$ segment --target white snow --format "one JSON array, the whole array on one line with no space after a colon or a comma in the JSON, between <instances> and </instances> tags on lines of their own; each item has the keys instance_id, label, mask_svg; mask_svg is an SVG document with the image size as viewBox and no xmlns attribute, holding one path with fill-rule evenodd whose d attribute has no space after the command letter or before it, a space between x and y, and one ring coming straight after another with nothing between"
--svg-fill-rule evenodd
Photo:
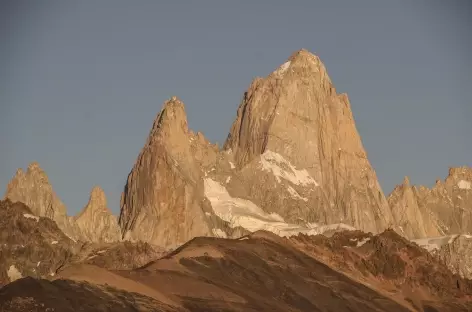
<instances>
[{"instance_id":1,"label":"white snow","mask_svg":"<svg viewBox=\"0 0 472 312\"><path fill-rule=\"evenodd\" d=\"M246 236L244 237L238 239L240 240L247 240L250 238Z\"/></svg>"},{"instance_id":2,"label":"white snow","mask_svg":"<svg viewBox=\"0 0 472 312\"><path fill-rule=\"evenodd\" d=\"M37 267L39 267L39 266L41 262L42 261L38 261L37 264L36 268Z\"/></svg>"},{"instance_id":3,"label":"white snow","mask_svg":"<svg viewBox=\"0 0 472 312\"><path fill-rule=\"evenodd\" d=\"M231 176L228 176L226 180L226 183L229 183L231 179Z\"/></svg>"},{"instance_id":4,"label":"white snow","mask_svg":"<svg viewBox=\"0 0 472 312\"><path fill-rule=\"evenodd\" d=\"M428 238L417 239L411 240L420 246L431 252L431 251L438 250L444 245L452 243L454 239L458 237L458 235L447 235L449 236L444 236Z\"/></svg>"},{"instance_id":5,"label":"white snow","mask_svg":"<svg viewBox=\"0 0 472 312\"><path fill-rule=\"evenodd\" d=\"M36 220L37 223L39 221L39 217L31 214L26 213L22 215L24 216L24 217L29 219L33 219Z\"/></svg>"},{"instance_id":6,"label":"white snow","mask_svg":"<svg viewBox=\"0 0 472 312\"><path fill-rule=\"evenodd\" d=\"M362 240L357 242L357 247L361 247L362 246L370 240L371 239L367 237L367 238L362 239Z\"/></svg>"},{"instance_id":7,"label":"white snow","mask_svg":"<svg viewBox=\"0 0 472 312\"><path fill-rule=\"evenodd\" d=\"M274 71L275 74L279 75L283 75L287 70L290 66L291 62L289 61L287 61Z\"/></svg>"},{"instance_id":8,"label":"white snow","mask_svg":"<svg viewBox=\"0 0 472 312\"><path fill-rule=\"evenodd\" d=\"M468 181L464 180L460 180L457 184L457 186L461 189L465 189L469 190L472 189L472 183Z\"/></svg>"},{"instance_id":9,"label":"white snow","mask_svg":"<svg viewBox=\"0 0 472 312\"><path fill-rule=\"evenodd\" d=\"M298 192L290 186L288 186L287 189L290 194L295 198L300 199L306 202L308 201L308 199L304 197L300 196Z\"/></svg>"},{"instance_id":10,"label":"white snow","mask_svg":"<svg viewBox=\"0 0 472 312\"><path fill-rule=\"evenodd\" d=\"M213 228L212 230L213 234L217 237L223 238L227 238L227 234L222 230L218 228Z\"/></svg>"},{"instance_id":11,"label":"white snow","mask_svg":"<svg viewBox=\"0 0 472 312\"><path fill-rule=\"evenodd\" d=\"M64 233L65 235L75 243L78 242L66 233Z\"/></svg>"},{"instance_id":12,"label":"white snow","mask_svg":"<svg viewBox=\"0 0 472 312\"><path fill-rule=\"evenodd\" d=\"M22 274L21 273L15 266L16 265L11 265L8 270L7 273L8 276L11 282L12 282L18 279L22 278Z\"/></svg>"},{"instance_id":13,"label":"white snow","mask_svg":"<svg viewBox=\"0 0 472 312\"><path fill-rule=\"evenodd\" d=\"M211 213L209 212L205 212L206 217L207 216L211 216Z\"/></svg>"},{"instance_id":14,"label":"white snow","mask_svg":"<svg viewBox=\"0 0 472 312\"><path fill-rule=\"evenodd\" d=\"M314 235L323 233L329 230L340 230L344 229L353 230L354 228L344 224L336 224L319 226L316 224L299 225L286 223L280 215L273 213L269 214L265 212L251 201L239 198L232 198L228 193L225 187L219 183L207 177L204 181L205 196L209 199L215 214L223 220L228 222L232 228L240 226L252 232L260 230L267 230L282 236L287 236L296 235L299 233L304 233L310 235Z\"/></svg>"},{"instance_id":15,"label":"white snow","mask_svg":"<svg viewBox=\"0 0 472 312\"><path fill-rule=\"evenodd\" d=\"M102 254L106 252L106 250L101 250L96 252L99 254Z\"/></svg>"},{"instance_id":16,"label":"white snow","mask_svg":"<svg viewBox=\"0 0 472 312\"><path fill-rule=\"evenodd\" d=\"M51 244L53 245L58 244L58 241L52 241Z\"/></svg>"},{"instance_id":17,"label":"white snow","mask_svg":"<svg viewBox=\"0 0 472 312\"><path fill-rule=\"evenodd\" d=\"M235 166L233 162L229 161L229 162L231 169L235 169Z\"/></svg>"},{"instance_id":18,"label":"white snow","mask_svg":"<svg viewBox=\"0 0 472 312\"><path fill-rule=\"evenodd\" d=\"M404 234L405 236L405 232L402 226L399 226L399 228L403 235Z\"/></svg>"},{"instance_id":19,"label":"white snow","mask_svg":"<svg viewBox=\"0 0 472 312\"><path fill-rule=\"evenodd\" d=\"M262 169L273 173L279 183L281 182L281 178L287 180L296 185L301 185L305 186L311 184L318 186L318 184L309 174L306 169L299 170L295 168L292 164L281 155L277 153L268 150L261 155L261 161Z\"/></svg>"}]
</instances>

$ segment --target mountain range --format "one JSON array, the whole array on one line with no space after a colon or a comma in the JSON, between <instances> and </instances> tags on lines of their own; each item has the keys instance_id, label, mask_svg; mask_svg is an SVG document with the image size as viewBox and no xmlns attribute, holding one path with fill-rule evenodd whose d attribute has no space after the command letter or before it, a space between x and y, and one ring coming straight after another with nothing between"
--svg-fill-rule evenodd
<instances>
[{"instance_id":1,"label":"mountain range","mask_svg":"<svg viewBox=\"0 0 472 312\"><path fill-rule=\"evenodd\" d=\"M15 306L31 309L39 303L65 311L66 301L54 301L55 297L79 296L93 308L103 305L103 309L157 311L446 311L466 311L471 308L472 284L466 279L472 276L472 169L467 167L450 168L448 177L431 188L410 185L408 177L385 197L356 127L348 95L337 93L320 58L303 49L294 53L267 77L254 79L243 96L225 143L221 148L189 129L184 103L175 96L167 100L155 118L147 139L128 175L121 198L120 216L116 218L108 208L105 194L99 186L93 186L87 206L76 216L70 216L38 163L32 162L25 171L18 169L8 186L0 208L2 219L0 266L0 296L13 312Z\"/></svg>"}]
</instances>

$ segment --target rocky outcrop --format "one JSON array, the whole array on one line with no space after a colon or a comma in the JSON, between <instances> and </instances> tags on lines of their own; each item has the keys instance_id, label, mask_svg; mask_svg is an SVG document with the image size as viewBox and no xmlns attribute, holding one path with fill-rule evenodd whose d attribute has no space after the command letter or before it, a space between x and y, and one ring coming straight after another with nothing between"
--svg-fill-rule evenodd
<instances>
[{"instance_id":1,"label":"rocky outcrop","mask_svg":"<svg viewBox=\"0 0 472 312\"><path fill-rule=\"evenodd\" d=\"M107 206L107 200L104 191L99 187L97 186L92 189L88 203L83 209L79 215L75 217L75 220L83 237L91 242L100 243L107 243L116 242L121 239L120 229L118 225L117 219L112 213Z\"/></svg>"},{"instance_id":2,"label":"rocky outcrop","mask_svg":"<svg viewBox=\"0 0 472 312\"><path fill-rule=\"evenodd\" d=\"M411 240L428 251L434 256L441 260L450 270L464 278L472 279L472 236L465 234L461 235L457 234L455 235L451 235L418 239Z\"/></svg>"},{"instance_id":3,"label":"rocky outcrop","mask_svg":"<svg viewBox=\"0 0 472 312\"><path fill-rule=\"evenodd\" d=\"M195 238L167 255L135 270L108 270L89 264L81 264L69 267L55 276L53 281L24 278L11 283L0 289L0 310L15 311L44 311L53 309L57 311L211 311L275 311L337 311L341 312L388 311L445 311L464 312L472 310L472 282L451 273L445 265L426 251L392 231L388 230L378 235L358 231L337 233L331 237L299 235L286 239L262 230L234 240L203 237Z\"/></svg>"},{"instance_id":4,"label":"rocky outcrop","mask_svg":"<svg viewBox=\"0 0 472 312\"><path fill-rule=\"evenodd\" d=\"M472 279L472 236L468 235L455 235L449 239L447 244L441 245L437 251L435 252L439 257L448 267L451 271L458 274L464 278Z\"/></svg>"},{"instance_id":5,"label":"rocky outcrop","mask_svg":"<svg viewBox=\"0 0 472 312\"><path fill-rule=\"evenodd\" d=\"M134 243L126 241L118 243L112 244L105 247L98 248L89 253L83 263L93 265L110 270L129 270L138 268L150 262L160 258L167 254L165 250L141 241Z\"/></svg>"},{"instance_id":6,"label":"rocky outcrop","mask_svg":"<svg viewBox=\"0 0 472 312\"><path fill-rule=\"evenodd\" d=\"M389 196L388 201L394 214L398 216L399 224L402 228L403 234L410 238L431 237L458 234L472 234L472 169L467 167L459 167L457 168L450 168L448 177L443 181L438 179L433 187L429 188L422 186L411 186L407 181L401 185L397 186Z\"/></svg>"},{"instance_id":7,"label":"rocky outcrop","mask_svg":"<svg viewBox=\"0 0 472 312\"><path fill-rule=\"evenodd\" d=\"M267 77L255 79L245 94L230 132L224 146L225 151L233 157L236 168L240 170L244 182L239 195L248 197L266 211L276 213L290 222L304 221L326 224L342 222L365 231L378 232L395 223L374 171L368 160L355 124L347 94L337 94L324 66L318 57L305 50L300 50L292 55L285 63Z\"/></svg>"},{"instance_id":8,"label":"rocky outcrop","mask_svg":"<svg viewBox=\"0 0 472 312\"><path fill-rule=\"evenodd\" d=\"M0 287L19 278L29 276L40 278L52 276L61 268L70 261L79 248L78 244L73 241L60 230L55 222L48 218L36 216L27 206L19 202L13 203L9 200L0 201Z\"/></svg>"},{"instance_id":9,"label":"rocky outcrop","mask_svg":"<svg viewBox=\"0 0 472 312\"><path fill-rule=\"evenodd\" d=\"M46 174L41 168L38 163L34 162L28 166L26 173L20 167L8 185L4 198L16 202L22 202L30 208L34 215L49 218L57 223L58 227L67 235L73 239L76 240L81 238L79 229L72 217L67 216L66 212L66 207L55 193Z\"/></svg>"}]
</instances>

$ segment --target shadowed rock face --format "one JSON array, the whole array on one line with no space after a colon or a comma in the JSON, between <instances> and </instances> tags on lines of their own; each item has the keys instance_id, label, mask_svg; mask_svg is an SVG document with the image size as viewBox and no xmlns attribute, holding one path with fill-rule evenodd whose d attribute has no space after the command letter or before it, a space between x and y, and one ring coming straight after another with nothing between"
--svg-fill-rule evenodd
<instances>
[{"instance_id":1,"label":"shadowed rock face","mask_svg":"<svg viewBox=\"0 0 472 312\"><path fill-rule=\"evenodd\" d=\"M4 285L18 278L28 276L41 278L53 275L62 267L70 261L78 248L77 244L65 235L58 227L55 222L48 218L35 216L29 208L21 203L13 203L8 200L0 202L0 286Z\"/></svg>"},{"instance_id":2,"label":"shadowed rock face","mask_svg":"<svg viewBox=\"0 0 472 312\"><path fill-rule=\"evenodd\" d=\"M0 201L0 286L4 285L21 277L51 278L67 267L80 263L92 264L107 269L132 269L142 266L150 261L160 257L164 254L164 250L158 248L142 242L134 243L130 242L100 243L83 243L73 241L60 230L55 222L48 218L35 216L28 207L21 203L13 203L8 200Z\"/></svg>"},{"instance_id":3,"label":"shadowed rock face","mask_svg":"<svg viewBox=\"0 0 472 312\"><path fill-rule=\"evenodd\" d=\"M126 241L122 242L103 246L101 248L95 247L87 254L87 258L82 262L111 270L128 270L135 269L144 265L153 260L160 258L166 254L166 251L157 247L141 241L134 243Z\"/></svg>"},{"instance_id":4,"label":"shadowed rock face","mask_svg":"<svg viewBox=\"0 0 472 312\"><path fill-rule=\"evenodd\" d=\"M111 212L107 206L106 196L103 190L99 187L94 187L92 190L89 201L80 214L74 218L83 237L85 237L88 241L98 243L104 242L105 243L118 242L121 238L120 231L116 217Z\"/></svg>"},{"instance_id":5,"label":"shadowed rock face","mask_svg":"<svg viewBox=\"0 0 472 312\"><path fill-rule=\"evenodd\" d=\"M183 311L178 310L149 297L134 293L131 293L114 288L105 286L97 286L84 282L76 282L68 280L57 280L52 282L45 280L36 280L32 278L25 278L16 283L12 283L0 290L0 311L19 312L27 311L36 312L59 311L63 312L84 311L112 311L116 312L155 311Z\"/></svg>"},{"instance_id":6,"label":"shadowed rock face","mask_svg":"<svg viewBox=\"0 0 472 312\"><path fill-rule=\"evenodd\" d=\"M64 302L62 298L77 298L70 303L75 310L82 305L84 311L100 311L117 303L118 311L134 308L140 311L362 311L469 311L472 307L472 283L448 272L447 267L415 244L411 243L392 231L387 231L379 235L366 234L359 231L336 233L331 237L302 235L282 238L268 232L260 231L240 239L196 238L171 253L140 268L128 271L111 271L94 266L81 264L67 267L58 274L54 282L20 279L0 289L0 302L11 311L19 311L52 308L59 309Z\"/></svg>"}]
</instances>

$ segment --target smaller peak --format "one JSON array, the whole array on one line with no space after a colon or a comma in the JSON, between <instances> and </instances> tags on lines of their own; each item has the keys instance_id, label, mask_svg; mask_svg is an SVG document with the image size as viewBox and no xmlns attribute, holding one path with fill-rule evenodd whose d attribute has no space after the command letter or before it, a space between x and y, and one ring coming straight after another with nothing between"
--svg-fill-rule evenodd
<instances>
[{"instance_id":1,"label":"smaller peak","mask_svg":"<svg viewBox=\"0 0 472 312\"><path fill-rule=\"evenodd\" d=\"M177 97L173 95L170 99L165 102L161 111L158 116L158 119L162 122L169 120L170 121L185 121L186 124L187 117L184 103Z\"/></svg>"},{"instance_id":2,"label":"smaller peak","mask_svg":"<svg viewBox=\"0 0 472 312\"><path fill-rule=\"evenodd\" d=\"M165 101L164 106L164 107L171 106L184 106L184 103L176 96L172 96L169 100Z\"/></svg>"},{"instance_id":3,"label":"smaller peak","mask_svg":"<svg viewBox=\"0 0 472 312\"><path fill-rule=\"evenodd\" d=\"M448 175L452 177L453 176L454 176L458 175L458 173L460 170L460 168L450 167L449 166L449 171Z\"/></svg>"},{"instance_id":4,"label":"smaller peak","mask_svg":"<svg viewBox=\"0 0 472 312\"><path fill-rule=\"evenodd\" d=\"M463 166L459 167L450 167L448 176L451 177L458 177L466 175L472 173L472 168L470 168L466 166Z\"/></svg>"},{"instance_id":5,"label":"smaller peak","mask_svg":"<svg viewBox=\"0 0 472 312\"><path fill-rule=\"evenodd\" d=\"M405 176L403 180L403 185L407 187L411 186L410 185L410 181L408 176Z\"/></svg>"},{"instance_id":6,"label":"smaller peak","mask_svg":"<svg viewBox=\"0 0 472 312\"><path fill-rule=\"evenodd\" d=\"M27 170L30 171L43 171L38 162L34 161L35 162L31 162L28 166Z\"/></svg>"},{"instance_id":7,"label":"smaller peak","mask_svg":"<svg viewBox=\"0 0 472 312\"><path fill-rule=\"evenodd\" d=\"M301 60L304 61L319 62L320 60L318 56L303 48L304 49L301 49L292 53L288 60L292 62Z\"/></svg>"},{"instance_id":8,"label":"smaller peak","mask_svg":"<svg viewBox=\"0 0 472 312\"><path fill-rule=\"evenodd\" d=\"M107 201L105 193L101 187L99 186L94 186L92 189L90 196L89 203L89 204L93 204L90 206L97 207L106 207L107 205Z\"/></svg>"},{"instance_id":9,"label":"smaller peak","mask_svg":"<svg viewBox=\"0 0 472 312\"><path fill-rule=\"evenodd\" d=\"M99 186L94 186L92 189L91 193L91 197L96 198L104 198L106 197L103 189Z\"/></svg>"},{"instance_id":10,"label":"smaller peak","mask_svg":"<svg viewBox=\"0 0 472 312\"><path fill-rule=\"evenodd\" d=\"M109 210L107 206L107 201L105 193L102 188L98 186L94 186L91 191L90 194L89 199L87 204L77 216L76 219L81 219L88 218L85 216L89 216L95 212L101 212L99 211L109 212Z\"/></svg>"},{"instance_id":11,"label":"smaller peak","mask_svg":"<svg viewBox=\"0 0 472 312\"><path fill-rule=\"evenodd\" d=\"M22 176L26 175L25 174L22 168L18 168L16 171L15 176L17 177Z\"/></svg>"},{"instance_id":12,"label":"smaller peak","mask_svg":"<svg viewBox=\"0 0 472 312\"><path fill-rule=\"evenodd\" d=\"M188 133L188 125L186 112L184 103L176 96L172 96L169 100L165 101L161 110L158 114L155 119L149 136L148 143L153 141L153 138L160 134L165 133L164 136L166 136L166 134L170 135L176 131L179 132L183 131Z\"/></svg>"},{"instance_id":13,"label":"smaller peak","mask_svg":"<svg viewBox=\"0 0 472 312\"><path fill-rule=\"evenodd\" d=\"M48 184L49 184L48 176L47 176L46 172L42 169L38 162L35 161L31 163L28 166L26 173L27 176L32 176L39 180L37 181L42 181L39 183Z\"/></svg>"}]
</instances>

